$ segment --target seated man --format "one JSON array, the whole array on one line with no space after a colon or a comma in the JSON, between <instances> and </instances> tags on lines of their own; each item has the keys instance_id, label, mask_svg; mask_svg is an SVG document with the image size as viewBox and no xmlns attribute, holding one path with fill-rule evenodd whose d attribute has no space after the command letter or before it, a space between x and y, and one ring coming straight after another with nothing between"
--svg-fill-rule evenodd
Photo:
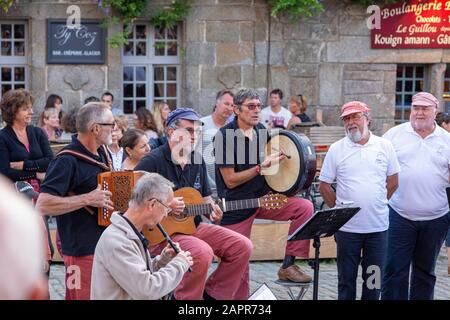
<instances>
[{"instance_id":1,"label":"seated man","mask_svg":"<svg viewBox=\"0 0 450 320\"><path fill-rule=\"evenodd\" d=\"M174 298L181 300L216 299L224 300L235 299L247 299L249 294L238 294L238 289L252 252L252 245L250 240L238 233L214 224L203 223L200 219L196 219L196 231L191 235L175 233L172 238L180 243L181 249L191 251L194 262L193 270L185 275L181 283L174 292ZM200 192L204 202L212 205L213 211L210 215L210 219L215 223L222 218L223 213L212 199L205 164L201 155L193 151L199 136L200 119L193 109L185 108L179 108L169 114L166 121L167 127L166 129L168 140L165 144L151 152L140 161L135 169L158 173L173 182L176 189L187 187L195 188ZM175 214L181 214L186 206L182 197L175 197L170 206ZM216 270L208 278L208 269L212 262L214 255L220 257L220 262ZM152 254L158 253L164 248L165 243L152 248Z\"/></svg>"},{"instance_id":2,"label":"seated man","mask_svg":"<svg viewBox=\"0 0 450 320\"><path fill-rule=\"evenodd\" d=\"M268 136L267 129L260 123L261 103L259 95L254 89L242 89L234 95L234 112L236 116L234 121L221 128L215 137L214 144L216 160L216 183L219 197L231 200L258 198L268 193L269 188L262 174L271 166L284 160L286 156L281 153L272 154L262 161L259 154L263 151L262 147L267 140ZM268 210L261 208L229 211L224 216L221 225L240 233L250 238L252 224L255 218L267 219L281 221L291 221L289 232L290 235L313 214L313 206L311 202L305 199L295 198L289 198L288 203L282 209ZM298 282L310 282L311 278L302 271L295 263L295 257L309 258L310 240L288 242L286 247L285 258L283 264L278 273L280 279ZM249 292L249 273L247 268L239 289L242 295Z\"/></svg>"},{"instance_id":3,"label":"seated man","mask_svg":"<svg viewBox=\"0 0 450 320\"><path fill-rule=\"evenodd\" d=\"M174 258L175 252L171 247L166 247L160 255L152 259L147 249L148 241L142 233L142 230L155 228L168 213L168 205L173 199L172 183L158 174L148 173L143 176L134 187L128 210L123 214L114 212L111 218L111 224L102 235L95 250L92 275L91 294L91 299L111 299L115 300L134 299L160 299L175 289L192 263L192 258L189 252L180 251Z\"/></svg>"}]
</instances>

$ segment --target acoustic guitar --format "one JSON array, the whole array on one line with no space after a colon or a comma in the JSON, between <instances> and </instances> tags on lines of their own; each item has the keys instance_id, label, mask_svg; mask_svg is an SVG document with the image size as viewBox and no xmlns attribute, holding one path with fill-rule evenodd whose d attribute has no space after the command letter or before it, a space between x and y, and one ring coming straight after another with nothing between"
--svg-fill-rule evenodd
<instances>
[{"instance_id":1,"label":"acoustic guitar","mask_svg":"<svg viewBox=\"0 0 450 320\"><path fill-rule=\"evenodd\" d=\"M189 235L195 233L196 229L194 221L195 216L202 215L209 215L212 211L212 204L205 204L199 191L190 187L186 187L177 190L173 193L175 197L183 197L186 206L184 210L180 215L170 214L162 220L161 224L169 236L178 233ZM251 199L229 201L221 200L218 204L223 212L234 210L240 210L252 208L263 208L269 210L279 209L285 206L288 200L287 196L280 194L268 194L262 197ZM156 228L151 230L144 230L143 233L149 241L151 245L156 245L166 240L160 230Z\"/></svg>"}]
</instances>

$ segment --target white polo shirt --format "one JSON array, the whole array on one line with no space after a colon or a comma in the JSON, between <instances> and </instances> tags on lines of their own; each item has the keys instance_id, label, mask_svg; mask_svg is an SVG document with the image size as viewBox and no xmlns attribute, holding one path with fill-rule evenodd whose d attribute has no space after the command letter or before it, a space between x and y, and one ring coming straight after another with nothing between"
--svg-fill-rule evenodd
<instances>
[{"instance_id":1,"label":"white polo shirt","mask_svg":"<svg viewBox=\"0 0 450 320\"><path fill-rule=\"evenodd\" d=\"M409 121L391 129L385 133L384 137L392 142L400 164L401 172L399 175L399 187L390 200L389 205L400 215L405 218L415 221L424 221L436 219L448 213L449 209L445 188L448 187L449 171L448 162L450 158L450 134L437 125L435 131L424 139L414 131Z\"/></svg>"},{"instance_id":2,"label":"white polo shirt","mask_svg":"<svg viewBox=\"0 0 450 320\"><path fill-rule=\"evenodd\" d=\"M325 157L320 173L319 180L330 184L336 180L337 185L336 194L336 205L346 202L353 201L352 207L356 206L362 209L339 230L354 233L369 233L387 231L389 224L389 214L386 183L387 177L398 173L400 169L392 144L387 140L370 133L369 141L364 145L354 143L346 137L332 144Z\"/></svg>"}]
</instances>

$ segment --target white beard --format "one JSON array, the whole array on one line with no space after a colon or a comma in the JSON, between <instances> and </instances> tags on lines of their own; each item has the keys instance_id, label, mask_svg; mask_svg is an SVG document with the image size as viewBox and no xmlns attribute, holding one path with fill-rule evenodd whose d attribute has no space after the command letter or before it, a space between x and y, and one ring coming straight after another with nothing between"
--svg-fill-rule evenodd
<instances>
[{"instance_id":1,"label":"white beard","mask_svg":"<svg viewBox=\"0 0 450 320\"><path fill-rule=\"evenodd\" d=\"M347 137L354 143L356 143L360 141L368 135L368 131L367 126L362 133L358 128L356 131L357 132L352 133L349 131L347 131Z\"/></svg>"},{"instance_id":2,"label":"white beard","mask_svg":"<svg viewBox=\"0 0 450 320\"><path fill-rule=\"evenodd\" d=\"M416 120L410 123L415 130L420 130L418 131L425 130L432 130L434 127L434 120L432 121Z\"/></svg>"}]
</instances>

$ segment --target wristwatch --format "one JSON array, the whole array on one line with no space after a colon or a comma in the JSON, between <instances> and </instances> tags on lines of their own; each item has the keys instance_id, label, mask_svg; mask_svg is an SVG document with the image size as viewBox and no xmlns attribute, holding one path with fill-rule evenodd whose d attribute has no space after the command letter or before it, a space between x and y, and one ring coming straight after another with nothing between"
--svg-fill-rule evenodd
<instances>
[{"instance_id":1,"label":"wristwatch","mask_svg":"<svg viewBox=\"0 0 450 320\"><path fill-rule=\"evenodd\" d=\"M256 173L259 175L261 175L261 166L259 163L256 167Z\"/></svg>"}]
</instances>

